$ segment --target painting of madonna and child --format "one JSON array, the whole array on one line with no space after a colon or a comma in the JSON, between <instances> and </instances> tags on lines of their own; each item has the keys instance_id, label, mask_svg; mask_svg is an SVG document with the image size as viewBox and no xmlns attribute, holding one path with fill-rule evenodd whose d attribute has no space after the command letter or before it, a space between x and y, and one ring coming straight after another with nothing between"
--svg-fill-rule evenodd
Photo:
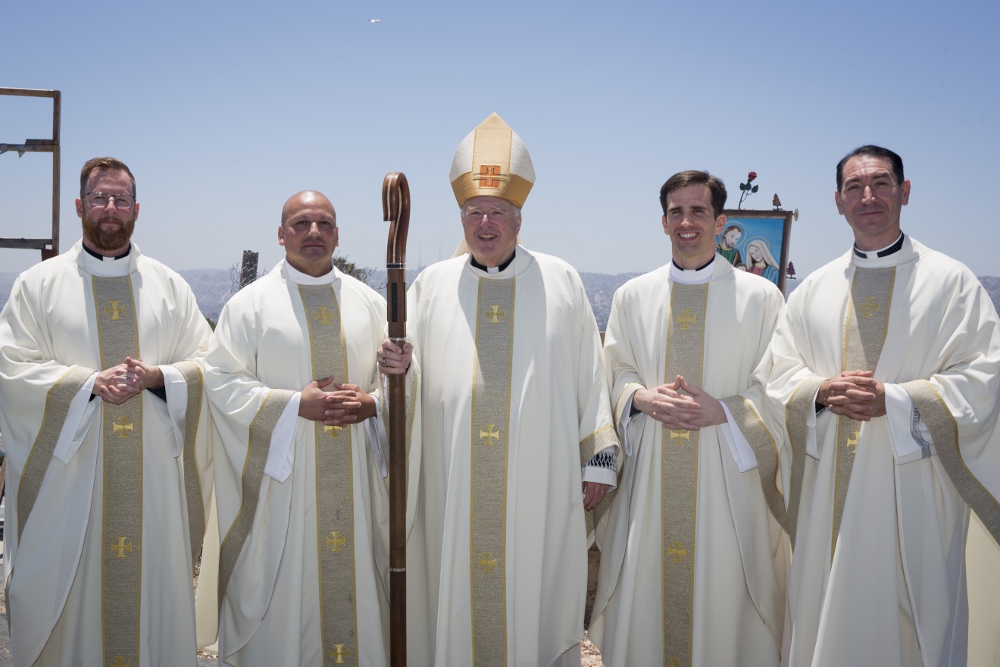
<instances>
[{"instance_id":1,"label":"painting of madonna and child","mask_svg":"<svg viewBox=\"0 0 1000 667\"><path fill-rule=\"evenodd\" d=\"M736 269L757 275L772 282L784 292L792 213L779 210L736 210L728 209L724 211L727 220L722 232L716 236L717 252L730 262Z\"/></svg>"}]
</instances>

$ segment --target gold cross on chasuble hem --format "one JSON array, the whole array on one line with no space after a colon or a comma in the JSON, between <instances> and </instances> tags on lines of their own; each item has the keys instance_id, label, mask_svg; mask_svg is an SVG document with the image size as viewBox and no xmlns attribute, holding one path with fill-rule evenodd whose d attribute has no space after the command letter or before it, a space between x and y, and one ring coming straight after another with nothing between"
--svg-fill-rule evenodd
<instances>
[{"instance_id":1,"label":"gold cross on chasuble hem","mask_svg":"<svg viewBox=\"0 0 1000 667\"><path fill-rule=\"evenodd\" d=\"M666 656L678 656L686 664L690 664L692 649L695 539L698 462L700 437L698 431L676 430L661 427L661 575L661 623L664 665L681 664L676 657L668 662ZM668 319L664 375L668 384L680 375L692 386L702 386L705 330L709 284L689 285L671 282L671 299Z\"/></svg>"},{"instance_id":2,"label":"gold cross on chasuble hem","mask_svg":"<svg viewBox=\"0 0 1000 667\"><path fill-rule=\"evenodd\" d=\"M143 483L143 394L118 405L102 401L103 520L102 525L102 543L110 546L102 552L101 592L102 600L102 644L106 663L139 666L139 641L142 559ZM106 369L124 363L126 357L141 358L131 277L93 277L91 281L102 369Z\"/></svg>"},{"instance_id":3,"label":"gold cross on chasuble hem","mask_svg":"<svg viewBox=\"0 0 1000 667\"><path fill-rule=\"evenodd\" d=\"M471 576L472 645L473 661L477 667L507 667L506 573L505 560L506 548L507 476L515 295L515 279L480 279L477 308L484 316L477 319L472 399L471 430L470 568Z\"/></svg>"},{"instance_id":4,"label":"gold cross on chasuble hem","mask_svg":"<svg viewBox=\"0 0 1000 667\"><path fill-rule=\"evenodd\" d=\"M862 370L875 371L886 338L895 276L895 267L872 269L856 268L851 287L851 292L846 315L842 370ZM831 562L835 550L853 466L859 445L860 434L863 428L862 422L839 415L837 427L836 473L831 543Z\"/></svg>"},{"instance_id":5,"label":"gold cross on chasuble hem","mask_svg":"<svg viewBox=\"0 0 1000 667\"><path fill-rule=\"evenodd\" d=\"M333 664L359 665L357 646L357 619L354 547L350 546L354 533L353 445L351 429L315 422L314 437L316 503L320 614L323 645L330 647L328 655ZM331 285L298 286L308 329L313 378L333 377L335 381L324 389L332 392L336 383L349 382L347 351L337 296Z\"/></svg>"}]
</instances>

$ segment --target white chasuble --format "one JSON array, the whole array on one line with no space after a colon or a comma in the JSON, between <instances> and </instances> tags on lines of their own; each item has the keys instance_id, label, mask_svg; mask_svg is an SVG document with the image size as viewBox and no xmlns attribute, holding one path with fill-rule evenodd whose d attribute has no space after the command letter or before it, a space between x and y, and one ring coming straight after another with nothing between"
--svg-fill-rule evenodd
<instances>
[{"instance_id":1,"label":"white chasuble","mask_svg":"<svg viewBox=\"0 0 1000 667\"><path fill-rule=\"evenodd\" d=\"M410 665L551 665L582 640L587 573L587 538L582 496L582 467L595 453L618 445L612 421L596 323L577 273L561 260L517 247L515 260L504 270L493 274L473 268L467 255L430 266L414 282L408 292L409 326L422 404L418 428L423 444L416 517L407 552L408 651Z\"/></svg>"},{"instance_id":2,"label":"white chasuble","mask_svg":"<svg viewBox=\"0 0 1000 667\"><path fill-rule=\"evenodd\" d=\"M202 385L201 361L211 332L188 286L177 274L141 253L134 243L127 258L105 262L86 256L79 241L69 252L35 266L20 276L0 317L0 424L9 460L5 576L14 662L20 665L195 665L193 560L200 552L212 490L210 430ZM147 391L117 406L90 397L96 371L124 363L127 355L162 368L167 402Z\"/></svg>"},{"instance_id":3,"label":"white chasuble","mask_svg":"<svg viewBox=\"0 0 1000 667\"><path fill-rule=\"evenodd\" d=\"M751 375L764 354L784 300L768 280L733 270L728 262L716 260L708 283L686 285L672 280L669 265L629 281L616 292L605 338L605 356L617 422L626 421L632 450L624 465L620 487L597 533L602 555L591 635L608 667L641 664L669 667L779 664L782 635L787 554L778 441L770 435L777 430L763 404L763 391ZM671 383L677 374L723 402L734 416L732 423L693 431L670 430L641 412L630 419L624 412L636 390ZM742 472L724 428L737 428L754 451L758 465Z\"/></svg>"},{"instance_id":4,"label":"white chasuble","mask_svg":"<svg viewBox=\"0 0 1000 667\"><path fill-rule=\"evenodd\" d=\"M905 236L901 251L874 260L849 253L810 275L792 295L760 371L769 375L767 394L783 420L792 452L788 521L795 551L789 584L789 609L792 627L790 664L815 666L853 664L904 665L965 665L968 637L965 552L970 503L995 535L1000 533L1000 442L993 437L1000 380L1000 335L996 313L979 281L961 264ZM822 380L856 368L872 367L875 379L885 383L887 416L852 423L826 410L816 413L814 399ZM885 338L879 354L871 354L878 346L869 337ZM867 334L865 322L885 321Z\"/></svg>"},{"instance_id":5,"label":"white chasuble","mask_svg":"<svg viewBox=\"0 0 1000 667\"><path fill-rule=\"evenodd\" d=\"M334 428L296 416L297 393L313 380L333 375L335 383L354 383L370 394L379 395L376 355L383 336L386 301L369 287L335 269L326 284L296 284L302 276L283 263L233 297L223 310L206 359L206 383L221 439L217 455L217 487L220 533L221 658L228 664L244 667L283 665L319 666L330 664L380 666L388 661L388 614L387 591L388 510L387 487L379 471L363 424ZM294 398L286 443L274 435Z\"/></svg>"}]
</instances>

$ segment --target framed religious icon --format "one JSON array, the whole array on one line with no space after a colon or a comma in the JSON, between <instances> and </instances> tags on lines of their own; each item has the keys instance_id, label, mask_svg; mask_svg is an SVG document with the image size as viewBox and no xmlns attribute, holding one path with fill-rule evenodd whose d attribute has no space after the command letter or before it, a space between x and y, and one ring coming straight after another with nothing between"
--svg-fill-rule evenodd
<instances>
[{"instance_id":1,"label":"framed religious icon","mask_svg":"<svg viewBox=\"0 0 1000 667\"><path fill-rule=\"evenodd\" d=\"M780 210L745 210L725 209L726 221L722 233L716 236L717 252L730 262L736 269L755 274L771 281L784 293L790 236L793 212Z\"/></svg>"}]
</instances>

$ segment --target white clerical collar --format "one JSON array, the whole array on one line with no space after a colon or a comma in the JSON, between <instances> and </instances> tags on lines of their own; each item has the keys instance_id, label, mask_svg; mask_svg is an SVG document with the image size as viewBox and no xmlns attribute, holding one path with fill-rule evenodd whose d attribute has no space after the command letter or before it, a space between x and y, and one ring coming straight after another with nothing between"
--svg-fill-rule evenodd
<instances>
[{"instance_id":1,"label":"white clerical collar","mask_svg":"<svg viewBox=\"0 0 1000 667\"><path fill-rule=\"evenodd\" d=\"M685 284L703 284L709 282L713 276L716 258L713 256L709 263L697 269L691 270L681 269L673 260L670 265L670 280Z\"/></svg>"},{"instance_id":2,"label":"white clerical collar","mask_svg":"<svg viewBox=\"0 0 1000 667\"><path fill-rule=\"evenodd\" d=\"M856 257L867 259L876 259L885 257L895 253L902 249L903 245L904 234L901 232L895 241L882 249L870 251L863 251L859 249L856 243L854 244L853 251Z\"/></svg>"},{"instance_id":3,"label":"white clerical collar","mask_svg":"<svg viewBox=\"0 0 1000 667\"><path fill-rule=\"evenodd\" d=\"M337 278L335 268L331 266L331 270L322 276L314 277L299 271L292 266L286 259L285 261L285 268L288 279L295 284L310 285L324 285L333 283Z\"/></svg>"},{"instance_id":4,"label":"white clerical collar","mask_svg":"<svg viewBox=\"0 0 1000 667\"><path fill-rule=\"evenodd\" d=\"M116 257L110 257L98 256L83 245L83 252L84 268L88 273L100 277L120 277L129 275L131 266L131 244L128 251L123 254Z\"/></svg>"}]
</instances>

